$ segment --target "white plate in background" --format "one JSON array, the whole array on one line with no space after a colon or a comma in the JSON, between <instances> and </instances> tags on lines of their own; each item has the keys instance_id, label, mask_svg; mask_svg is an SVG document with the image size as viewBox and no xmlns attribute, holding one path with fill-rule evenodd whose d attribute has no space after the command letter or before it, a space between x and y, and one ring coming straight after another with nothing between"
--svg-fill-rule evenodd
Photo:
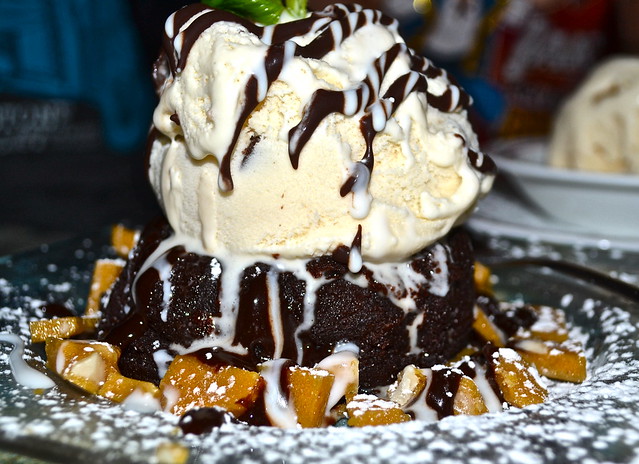
<instances>
[{"instance_id":1,"label":"white plate in background","mask_svg":"<svg viewBox=\"0 0 639 464\"><path fill-rule=\"evenodd\" d=\"M532 236L537 239L563 243L574 241L595 244L606 241L627 248L639 248L639 176L590 172L553 168L545 164L547 145L544 139L521 139L499 142L487 151L496 162L500 172L511 185L496 189L480 205L474 222L471 218L471 227L484 232L527 238ZM495 225L496 231L491 231L491 225Z\"/></svg>"}]
</instances>

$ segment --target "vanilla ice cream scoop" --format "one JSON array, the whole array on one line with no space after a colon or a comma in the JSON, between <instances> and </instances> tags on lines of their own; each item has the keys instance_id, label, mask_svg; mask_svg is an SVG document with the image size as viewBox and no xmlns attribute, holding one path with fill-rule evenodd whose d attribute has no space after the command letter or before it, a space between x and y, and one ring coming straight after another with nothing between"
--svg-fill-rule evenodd
<instances>
[{"instance_id":1,"label":"vanilla ice cream scoop","mask_svg":"<svg viewBox=\"0 0 639 464\"><path fill-rule=\"evenodd\" d=\"M563 107L558 116L551 141L549 160L550 164L556 167L605 172L630 173L639 173L639 58L632 57L610 59L593 71L584 83Z\"/></svg>"},{"instance_id":2,"label":"vanilla ice cream scoop","mask_svg":"<svg viewBox=\"0 0 639 464\"><path fill-rule=\"evenodd\" d=\"M329 254L342 245L358 249L361 259L372 262L400 261L436 241L462 220L492 184L494 164L478 150L477 139L467 119L468 96L448 79L447 74L410 50L398 34L396 22L378 11L336 4L300 20L263 27L222 11L194 4L175 13L166 22L164 51L156 64L155 77L161 100L155 112L148 164L150 181L176 234L197 243L201 251L211 254L226 252L254 256L276 256L293 259Z\"/></svg>"}]
</instances>

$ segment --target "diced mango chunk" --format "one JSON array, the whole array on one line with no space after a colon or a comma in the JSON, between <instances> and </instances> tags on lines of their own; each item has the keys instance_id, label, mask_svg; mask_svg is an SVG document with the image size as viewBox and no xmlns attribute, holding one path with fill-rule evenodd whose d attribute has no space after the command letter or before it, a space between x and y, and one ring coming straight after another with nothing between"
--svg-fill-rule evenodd
<instances>
[{"instance_id":1,"label":"diced mango chunk","mask_svg":"<svg viewBox=\"0 0 639 464\"><path fill-rule=\"evenodd\" d=\"M408 365L399 374L396 382L388 389L388 398L402 408L409 406L421 393L427 384L427 378L423 371L413 365Z\"/></svg>"},{"instance_id":2,"label":"diced mango chunk","mask_svg":"<svg viewBox=\"0 0 639 464\"><path fill-rule=\"evenodd\" d=\"M211 407L218 406L238 417L251 408L264 388L264 382L258 373L232 366L210 365L199 360L195 355L178 355L169 366L165 375L160 384L162 409L180 416L190 409L197 407Z\"/></svg>"},{"instance_id":3,"label":"diced mango chunk","mask_svg":"<svg viewBox=\"0 0 639 464\"><path fill-rule=\"evenodd\" d=\"M508 348L501 348L494 351L490 360L494 369L495 379L506 402L517 407L521 407L544 402L547 397L547 390L540 383L533 366L526 362L515 350Z\"/></svg>"},{"instance_id":4,"label":"diced mango chunk","mask_svg":"<svg viewBox=\"0 0 639 464\"><path fill-rule=\"evenodd\" d=\"M504 347L507 339L503 333L485 313L480 307L479 305L475 305L474 314L475 312L475 318L472 327L483 339L497 347Z\"/></svg>"},{"instance_id":5,"label":"diced mango chunk","mask_svg":"<svg viewBox=\"0 0 639 464\"><path fill-rule=\"evenodd\" d=\"M564 312L559 309L547 306L535 306L533 308L538 318L536 322L528 329L532 338L543 340L549 340L557 342L563 342L567 340L569 335Z\"/></svg>"},{"instance_id":6,"label":"diced mango chunk","mask_svg":"<svg viewBox=\"0 0 639 464\"><path fill-rule=\"evenodd\" d=\"M100 305L100 300L102 296L113 284L121 272L123 267L123 263L117 260L101 259L96 261L91 283L85 311L85 316L95 316L99 313Z\"/></svg>"},{"instance_id":7,"label":"diced mango chunk","mask_svg":"<svg viewBox=\"0 0 639 464\"><path fill-rule=\"evenodd\" d=\"M30 322L31 341L34 343L44 342L49 338L55 338L64 339L84 333L93 331L95 328L99 319L94 317L86 317L72 316L70 317L64 317L49 319L44 319Z\"/></svg>"},{"instance_id":8,"label":"diced mango chunk","mask_svg":"<svg viewBox=\"0 0 639 464\"><path fill-rule=\"evenodd\" d=\"M125 377L118 370L117 363L120 353L119 349L109 344L95 341L65 340L48 338L46 342L47 366L69 382L90 393L99 395L116 402L122 402L135 392L146 394L159 399L159 389L151 383Z\"/></svg>"},{"instance_id":9,"label":"diced mango chunk","mask_svg":"<svg viewBox=\"0 0 639 464\"><path fill-rule=\"evenodd\" d=\"M105 381L98 391L97 394L115 402L122 402L128 398L132 393L137 392L148 394L159 400L159 389L152 383L126 377L116 371L110 371Z\"/></svg>"},{"instance_id":10,"label":"diced mango chunk","mask_svg":"<svg viewBox=\"0 0 639 464\"><path fill-rule=\"evenodd\" d=\"M553 379L574 382L583 382L586 378L586 357L580 344L567 342L559 343L552 341L545 341L530 339L516 341L514 347L518 353L528 362L534 365L542 375L546 376Z\"/></svg>"},{"instance_id":11,"label":"diced mango chunk","mask_svg":"<svg viewBox=\"0 0 639 464\"><path fill-rule=\"evenodd\" d=\"M479 389L473 380L466 376L461 377L458 389L454 399L453 410L454 415L479 415L489 412Z\"/></svg>"},{"instance_id":12,"label":"diced mango chunk","mask_svg":"<svg viewBox=\"0 0 639 464\"><path fill-rule=\"evenodd\" d=\"M333 424L344 419L348 420L348 412L346 408L346 403L343 402L338 404L330 410L330 418Z\"/></svg>"},{"instance_id":13,"label":"diced mango chunk","mask_svg":"<svg viewBox=\"0 0 639 464\"><path fill-rule=\"evenodd\" d=\"M47 356L47 367L58 374L64 379L90 393L97 394L111 373L117 373L117 362L120 354L119 349L109 344L95 341L65 340L51 338L46 341L45 349Z\"/></svg>"},{"instance_id":14,"label":"diced mango chunk","mask_svg":"<svg viewBox=\"0 0 639 464\"><path fill-rule=\"evenodd\" d=\"M296 413L298 422L303 428L320 427L324 424L324 420L329 397L335 377L327 371L319 369L312 369L295 366L289 369L288 378L290 393L290 397Z\"/></svg>"},{"instance_id":15,"label":"diced mango chunk","mask_svg":"<svg viewBox=\"0 0 639 464\"><path fill-rule=\"evenodd\" d=\"M346 404L349 417L348 425L354 427L386 425L410 421L411 417L402 410L398 405L391 401L381 399L373 395L363 394L359 394Z\"/></svg>"},{"instance_id":16,"label":"diced mango chunk","mask_svg":"<svg viewBox=\"0 0 639 464\"><path fill-rule=\"evenodd\" d=\"M474 267L474 282L476 291L481 294L485 294L492 295L493 291L491 279L491 272L489 268L481 263L475 260Z\"/></svg>"},{"instance_id":17,"label":"diced mango chunk","mask_svg":"<svg viewBox=\"0 0 639 464\"><path fill-rule=\"evenodd\" d=\"M136 230L127 228L121 224L117 224L112 227L111 232L111 244L119 256L123 258L126 258L137 242L139 234Z\"/></svg>"}]
</instances>

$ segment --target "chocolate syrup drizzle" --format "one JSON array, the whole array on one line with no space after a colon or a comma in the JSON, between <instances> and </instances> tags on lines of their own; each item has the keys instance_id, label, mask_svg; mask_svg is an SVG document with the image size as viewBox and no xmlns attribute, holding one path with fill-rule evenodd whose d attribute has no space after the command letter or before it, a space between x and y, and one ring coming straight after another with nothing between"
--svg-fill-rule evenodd
<instances>
[{"instance_id":1,"label":"chocolate syrup drizzle","mask_svg":"<svg viewBox=\"0 0 639 464\"><path fill-rule=\"evenodd\" d=\"M454 414L454 399L459 388L461 379L464 375L461 370L449 369L434 370L432 372L432 380L426 396L426 401L427 405L437 412L438 418L440 419Z\"/></svg>"},{"instance_id":2,"label":"chocolate syrup drizzle","mask_svg":"<svg viewBox=\"0 0 639 464\"><path fill-rule=\"evenodd\" d=\"M288 61L295 57L321 59L358 30L369 24L379 25L395 30L398 22L377 10L365 9L358 5L332 5L321 11L311 13L309 17L298 21L263 27L225 11L210 9L199 3L182 8L168 20L163 41L163 51L154 66L154 80L159 93L169 75L178 76L185 67L191 48L202 33L216 22L231 22L242 26L269 46L262 67L263 71L250 76L244 91L244 101L229 148L220 161L219 187L223 191L232 191L231 158L242 128L248 117L265 97L271 84L277 79ZM365 176L361 168L354 168L340 190L341 196L345 196L356 188L367 187L374 164L373 140L404 100L411 94L417 92L426 94L429 105L444 113L459 112L469 107L470 98L460 87L451 83L440 96L429 92L427 79L444 75L444 71L436 67L423 57L417 55L403 43L397 43L378 58L366 78L354 88L338 91L323 89L317 90L305 107L300 122L289 131L289 155L293 168L297 169L303 148L324 118L333 113L340 113L350 117L361 113L360 128L367 147L359 163L367 172ZM397 78L383 95L379 96L380 86L393 62L407 55L412 66L409 72ZM471 164L479 170L490 168L490 163L483 162L489 158L467 148ZM317 30L317 37L305 45L298 45L291 39Z\"/></svg>"},{"instance_id":3,"label":"chocolate syrup drizzle","mask_svg":"<svg viewBox=\"0 0 639 464\"><path fill-rule=\"evenodd\" d=\"M461 385L461 380L465 376L476 381L479 376L483 377L497 400L503 405L506 403L495 376L494 363L492 355L497 349L488 343L482 351L459 363L452 367L442 367L429 370L430 382L424 392L416 401L425 403L428 408L436 413L438 420L455 414L455 400ZM414 415L416 411L415 406L419 409L419 403L414 403L408 412ZM477 369L480 365L481 369Z\"/></svg>"}]
</instances>

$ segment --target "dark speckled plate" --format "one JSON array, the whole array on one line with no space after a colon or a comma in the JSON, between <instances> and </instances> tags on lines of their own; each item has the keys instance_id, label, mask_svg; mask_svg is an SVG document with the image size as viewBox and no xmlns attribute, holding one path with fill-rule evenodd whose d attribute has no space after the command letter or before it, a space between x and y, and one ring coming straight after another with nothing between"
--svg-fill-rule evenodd
<instances>
[{"instance_id":1,"label":"dark speckled plate","mask_svg":"<svg viewBox=\"0 0 639 464\"><path fill-rule=\"evenodd\" d=\"M563 307L586 341L589 369L589 378L582 385L550 384L551 398L545 404L477 417L449 417L437 423L413 422L394 426L358 429L285 430L227 425L206 436L183 436L175 426L176 419L161 413L141 414L81 393L62 384L43 393L17 385L8 367L9 344L0 347L0 449L28 457L67 463L179 462L180 457L191 463L313 463L317 462L360 463L443 463L463 460L470 463L607 462L639 462L639 407L635 399L639 396L639 304L632 294L594 281L587 282L559 271L528 263L495 269L499 279L498 290L503 297ZM91 269L96 258L108 255L106 234L96 234L94 238L62 243L16 256L0 258L0 331L20 334L27 340L28 320L36 318L42 301L62 302L78 310L84 306ZM42 354L37 347L29 347L26 358L33 365L42 369Z\"/></svg>"}]
</instances>

